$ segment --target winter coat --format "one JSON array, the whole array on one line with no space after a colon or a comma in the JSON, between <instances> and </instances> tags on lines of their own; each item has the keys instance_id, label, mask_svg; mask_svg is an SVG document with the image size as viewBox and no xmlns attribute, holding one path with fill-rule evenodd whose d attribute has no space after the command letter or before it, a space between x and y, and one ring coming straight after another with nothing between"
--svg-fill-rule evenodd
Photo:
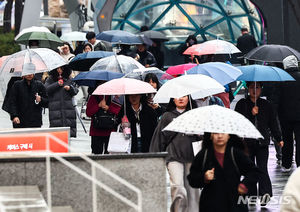
<instances>
[{"instance_id":1,"label":"winter coat","mask_svg":"<svg viewBox=\"0 0 300 212\"><path fill-rule=\"evenodd\" d=\"M155 58L152 53L148 52L150 51L144 50L146 51L142 52L137 51L137 55L138 54L140 58L138 59L138 63L139 62L143 65L145 66L147 63L149 66L150 67L156 67L157 65L156 59Z\"/></svg>"},{"instance_id":2,"label":"winter coat","mask_svg":"<svg viewBox=\"0 0 300 212\"><path fill-rule=\"evenodd\" d=\"M247 53L256 47L257 47L257 43L254 37L251 35L247 33L244 34L237 39L237 48L241 51L243 55L247 54Z\"/></svg>"},{"instance_id":3,"label":"winter coat","mask_svg":"<svg viewBox=\"0 0 300 212\"><path fill-rule=\"evenodd\" d=\"M10 106L8 110L10 114L12 120L17 116L20 120L20 124L12 124L16 128L42 127L42 108L48 106L48 99L44 85L39 81L33 79L28 86L27 80L23 79L14 83L11 89L11 93L9 98ZM41 102L37 104L35 102L36 97L35 96L37 92L41 97Z\"/></svg>"},{"instance_id":4,"label":"winter coat","mask_svg":"<svg viewBox=\"0 0 300 212\"><path fill-rule=\"evenodd\" d=\"M141 134L142 152L145 153L149 152L149 149L152 136L157 125L158 116L155 110L153 109L145 103L140 103L142 104L142 108L139 114L140 130ZM138 152L137 139L137 132L136 125L138 121L132 108L131 104L127 104L126 107L126 114L131 126L131 136L132 140L131 153L136 153ZM123 107L120 112L118 116L119 123L120 121L121 123L121 119L124 115L124 107Z\"/></svg>"},{"instance_id":5,"label":"winter coat","mask_svg":"<svg viewBox=\"0 0 300 212\"><path fill-rule=\"evenodd\" d=\"M278 119L270 102L264 99L260 98L257 99L257 106L259 109L259 113L255 116L252 115L252 108L256 105L250 100L249 96L248 98L239 100L236 105L235 110L243 115L253 123L260 132L264 138L265 139L259 139L260 146L261 145L269 145L270 141L270 130L274 137L276 142L280 142L282 139L280 125ZM247 139L246 141L251 140L253 139Z\"/></svg>"},{"instance_id":6,"label":"winter coat","mask_svg":"<svg viewBox=\"0 0 300 212\"><path fill-rule=\"evenodd\" d=\"M91 117L99 111L100 109L98 105L99 103L103 98L103 96L99 96L91 95L88 100L86 111L86 113L88 117ZM91 120L90 131L90 136L110 136L110 134L112 131L116 131L116 129L98 129L94 128L93 124L93 120ZM105 96L106 102L106 103L109 107L108 112L111 113L115 114L117 116L121 108L121 105L113 101L109 100L109 96Z\"/></svg>"},{"instance_id":7,"label":"winter coat","mask_svg":"<svg viewBox=\"0 0 300 212\"><path fill-rule=\"evenodd\" d=\"M175 161L183 163L190 163L194 160L194 155L192 145L192 141L197 141L195 136L186 135L182 133L173 132L169 131L162 131L173 119L181 115L176 109L170 112L165 112L156 128L152 138L150 148L150 152L163 152L167 151L168 153L166 160L167 164L169 162Z\"/></svg>"},{"instance_id":8,"label":"winter coat","mask_svg":"<svg viewBox=\"0 0 300 212\"><path fill-rule=\"evenodd\" d=\"M300 72L298 68L292 68L285 70L297 81L288 81L281 83L279 90L278 112L278 113L280 120L291 121L300 121Z\"/></svg>"},{"instance_id":9,"label":"winter coat","mask_svg":"<svg viewBox=\"0 0 300 212\"><path fill-rule=\"evenodd\" d=\"M71 137L76 137L76 112L72 102L72 98L78 93L78 89L71 84L71 78L64 78L64 83L61 87L52 75L46 81L45 86L48 94L49 100L49 117L50 127L70 127L70 133ZM70 86L70 90L65 90L64 87L66 85Z\"/></svg>"},{"instance_id":10,"label":"winter coat","mask_svg":"<svg viewBox=\"0 0 300 212\"><path fill-rule=\"evenodd\" d=\"M190 169L190 173L187 177L190 185L194 188L203 188L200 198L199 207L199 211L204 212L225 212L248 211L247 204L237 204L239 195L238 192L238 186L241 182L243 184L248 188L259 180L258 179L259 169L254 164L244 153L237 149L233 148L233 152L234 158L232 157L230 144L228 145L225 151L223 169L220 165L215 156L214 150L211 146L207 151L206 160L204 156L206 149L202 149L196 156ZM215 179L206 184L204 181L204 175L206 171L211 169L215 167L214 173ZM245 178L240 182L241 175ZM235 160L236 166L233 161L233 160Z\"/></svg>"}]
</instances>

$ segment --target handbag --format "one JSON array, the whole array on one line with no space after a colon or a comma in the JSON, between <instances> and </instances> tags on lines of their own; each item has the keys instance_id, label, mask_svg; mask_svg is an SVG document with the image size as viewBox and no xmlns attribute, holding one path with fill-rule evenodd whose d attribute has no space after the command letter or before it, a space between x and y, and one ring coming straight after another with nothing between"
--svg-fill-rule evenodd
<instances>
[{"instance_id":1,"label":"handbag","mask_svg":"<svg viewBox=\"0 0 300 212\"><path fill-rule=\"evenodd\" d=\"M109 139L107 151L110 153L130 153L131 151L131 138L129 139L125 139L123 132L119 132L120 128L120 124L119 124L116 132L111 132Z\"/></svg>"},{"instance_id":2,"label":"handbag","mask_svg":"<svg viewBox=\"0 0 300 212\"><path fill-rule=\"evenodd\" d=\"M99 109L96 114L92 115L93 127L97 129L114 129L116 127L117 123L116 115L103 110L104 109Z\"/></svg>"}]
</instances>

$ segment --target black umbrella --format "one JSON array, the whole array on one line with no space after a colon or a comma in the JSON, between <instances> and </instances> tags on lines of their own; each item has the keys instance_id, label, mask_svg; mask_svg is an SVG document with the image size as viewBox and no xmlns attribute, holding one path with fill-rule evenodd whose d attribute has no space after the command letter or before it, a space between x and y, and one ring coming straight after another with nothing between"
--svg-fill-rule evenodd
<instances>
[{"instance_id":1,"label":"black umbrella","mask_svg":"<svg viewBox=\"0 0 300 212\"><path fill-rule=\"evenodd\" d=\"M245 55L245 58L249 60L259 61L268 62L282 62L284 58L285 58L290 55L295 55L299 62L300 60L300 53L296 50L288 46L283 45L279 45L270 44L266 45L263 45L255 48Z\"/></svg>"},{"instance_id":2,"label":"black umbrella","mask_svg":"<svg viewBox=\"0 0 300 212\"><path fill-rule=\"evenodd\" d=\"M142 34L153 40L166 41L170 40L166 37L166 35L158 31L150 30L146 31L144 31L139 34Z\"/></svg>"},{"instance_id":3,"label":"black umbrella","mask_svg":"<svg viewBox=\"0 0 300 212\"><path fill-rule=\"evenodd\" d=\"M78 71L89 71L90 67L97 61L102 58L110 56L114 54L113 52L101 51L89 51L91 52L82 53L77 55L70 61L69 66L72 69Z\"/></svg>"}]
</instances>

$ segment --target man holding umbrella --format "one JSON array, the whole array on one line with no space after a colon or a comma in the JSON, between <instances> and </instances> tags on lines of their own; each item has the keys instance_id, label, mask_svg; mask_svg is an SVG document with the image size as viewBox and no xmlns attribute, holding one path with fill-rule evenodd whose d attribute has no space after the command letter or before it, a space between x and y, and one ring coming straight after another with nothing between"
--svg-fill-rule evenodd
<instances>
[{"instance_id":1,"label":"man holding umbrella","mask_svg":"<svg viewBox=\"0 0 300 212\"><path fill-rule=\"evenodd\" d=\"M42 127L42 108L48 106L48 100L45 88L41 82L34 79L34 74L36 69L34 63L26 63L23 67L22 77L24 77L23 80L17 81L13 84L9 101L10 101L10 106L9 111L12 122L14 128L19 128Z\"/></svg>"}]
</instances>

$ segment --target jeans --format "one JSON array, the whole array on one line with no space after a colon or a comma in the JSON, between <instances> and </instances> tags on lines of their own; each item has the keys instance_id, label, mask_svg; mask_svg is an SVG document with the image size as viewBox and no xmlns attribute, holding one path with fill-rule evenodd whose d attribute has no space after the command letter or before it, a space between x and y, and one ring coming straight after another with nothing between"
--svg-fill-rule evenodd
<instances>
[{"instance_id":1,"label":"jeans","mask_svg":"<svg viewBox=\"0 0 300 212\"><path fill-rule=\"evenodd\" d=\"M189 174L190 166L191 168L191 163L182 163L174 161L168 163L167 167L169 174L170 178L171 192L172 202L170 211L173 212L195 212L199 211L200 189L195 189L190 186L187 180L187 175Z\"/></svg>"},{"instance_id":2,"label":"jeans","mask_svg":"<svg viewBox=\"0 0 300 212\"><path fill-rule=\"evenodd\" d=\"M91 136L91 145L92 153L95 154L108 154L108 153L107 149L109 140L109 136Z\"/></svg>"}]
</instances>

